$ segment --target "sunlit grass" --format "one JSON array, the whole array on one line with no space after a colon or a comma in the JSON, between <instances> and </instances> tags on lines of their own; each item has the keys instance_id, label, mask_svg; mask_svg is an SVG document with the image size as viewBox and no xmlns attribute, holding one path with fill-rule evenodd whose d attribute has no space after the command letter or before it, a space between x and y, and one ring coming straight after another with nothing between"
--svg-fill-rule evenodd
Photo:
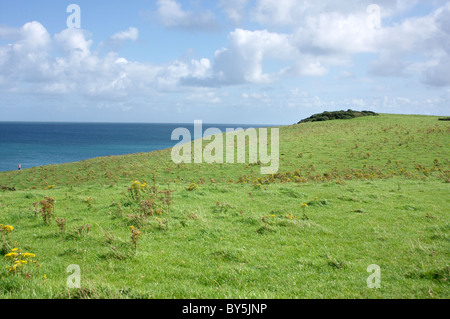
<instances>
[{"instance_id":1,"label":"sunlit grass","mask_svg":"<svg viewBox=\"0 0 450 319\"><path fill-rule=\"evenodd\" d=\"M449 156L450 130L447 122L424 116L382 115L375 117L280 127L280 170L276 175L262 176L258 164L174 164L170 158L170 150L96 159L75 163L34 168L21 171L0 173L0 223L14 227L2 240L6 255L12 247L33 253L41 266L38 271L11 274L6 267L11 267L10 260L2 258L0 264L0 298L449 298L449 282ZM67 267L75 263L81 267L81 289L66 289ZM381 270L381 289L367 288L367 266L378 264ZM51 210L41 202L54 198ZM52 218L43 219L42 208Z\"/></svg>"}]
</instances>

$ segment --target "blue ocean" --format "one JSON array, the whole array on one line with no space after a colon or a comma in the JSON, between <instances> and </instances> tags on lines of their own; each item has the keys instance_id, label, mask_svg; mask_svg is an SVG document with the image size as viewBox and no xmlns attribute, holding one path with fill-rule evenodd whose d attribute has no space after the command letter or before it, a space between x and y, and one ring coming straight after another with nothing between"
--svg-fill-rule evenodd
<instances>
[{"instance_id":1,"label":"blue ocean","mask_svg":"<svg viewBox=\"0 0 450 319\"><path fill-rule=\"evenodd\" d=\"M79 161L92 158L111 155L120 155L154 151L172 147L179 142L171 140L172 130L181 127L189 129L193 137L194 124L159 124L153 123L149 124L109 123L52 123L30 122L0 122L0 171L17 170L20 163L22 169L52 164L56 164ZM228 128L268 127L272 125L203 124L203 131L211 127L219 128L223 133Z\"/></svg>"}]
</instances>

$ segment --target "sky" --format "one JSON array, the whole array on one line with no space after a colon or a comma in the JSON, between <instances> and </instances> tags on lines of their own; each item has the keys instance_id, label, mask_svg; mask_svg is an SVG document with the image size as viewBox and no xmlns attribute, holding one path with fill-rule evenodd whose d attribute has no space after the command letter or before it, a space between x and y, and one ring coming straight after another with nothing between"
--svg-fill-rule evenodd
<instances>
[{"instance_id":1,"label":"sky","mask_svg":"<svg viewBox=\"0 0 450 319\"><path fill-rule=\"evenodd\" d=\"M116 122L191 123L196 119L208 123L241 124L292 124L315 113L337 110L368 110L383 113L439 115L450 115L450 1L432 0L204 0L69 0L0 0L0 121Z\"/></svg>"}]
</instances>

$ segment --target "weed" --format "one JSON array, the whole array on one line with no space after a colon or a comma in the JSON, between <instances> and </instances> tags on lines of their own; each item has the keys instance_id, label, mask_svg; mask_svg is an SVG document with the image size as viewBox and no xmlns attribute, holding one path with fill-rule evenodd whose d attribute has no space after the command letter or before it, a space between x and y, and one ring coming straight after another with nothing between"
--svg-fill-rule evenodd
<instances>
[{"instance_id":1,"label":"weed","mask_svg":"<svg viewBox=\"0 0 450 319\"><path fill-rule=\"evenodd\" d=\"M91 228L92 227L88 224L84 224L86 225L82 225L75 228L75 233L79 239L88 235L89 235Z\"/></svg>"},{"instance_id":2,"label":"weed","mask_svg":"<svg viewBox=\"0 0 450 319\"><path fill-rule=\"evenodd\" d=\"M36 218L39 212L38 207L39 202L38 204L38 202L34 202L33 205L33 209L34 215Z\"/></svg>"},{"instance_id":3,"label":"weed","mask_svg":"<svg viewBox=\"0 0 450 319\"><path fill-rule=\"evenodd\" d=\"M168 230L168 220L164 218L155 217L155 219L158 223L159 229L162 230Z\"/></svg>"},{"instance_id":4,"label":"weed","mask_svg":"<svg viewBox=\"0 0 450 319\"><path fill-rule=\"evenodd\" d=\"M115 210L112 212L109 213L111 214L117 218L121 218L123 215L123 211L120 201L119 203L113 202L111 206L115 207Z\"/></svg>"},{"instance_id":5,"label":"weed","mask_svg":"<svg viewBox=\"0 0 450 319\"><path fill-rule=\"evenodd\" d=\"M40 203L41 207L40 212L46 225L50 223L53 211L54 211L54 203L56 202L54 198L47 196L43 199L45 200L41 200Z\"/></svg>"},{"instance_id":6,"label":"weed","mask_svg":"<svg viewBox=\"0 0 450 319\"><path fill-rule=\"evenodd\" d=\"M13 232L14 228L14 227L10 225L6 225L0 224L0 233L2 245L2 251L5 252L9 250L11 246L9 235L9 234Z\"/></svg>"},{"instance_id":7,"label":"weed","mask_svg":"<svg viewBox=\"0 0 450 319\"><path fill-rule=\"evenodd\" d=\"M65 233L65 226L67 221L65 220L67 219L60 217L62 218L55 217L55 221L61 233Z\"/></svg>"},{"instance_id":8,"label":"weed","mask_svg":"<svg viewBox=\"0 0 450 319\"><path fill-rule=\"evenodd\" d=\"M346 267L347 266L347 262L341 260L337 258L331 257L333 256L328 256L328 265L336 269L342 269Z\"/></svg>"},{"instance_id":9,"label":"weed","mask_svg":"<svg viewBox=\"0 0 450 319\"><path fill-rule=\"evenodd\" d=\"M148 185L145 182L143 183L138 182L140 181L134 180L131 185L127 190L128 190L128 194L131 199L136 202L140 200L143 193L149 190L149 189Z\"/></svg>"},{"instance_id":10,"label":"weed","mask_svg":"<svg viewBox=\"0 0 450 319\"><path fill-rule=\"evenodd\" d=\"M193 191L197 189L198 189L198 185L197 184L193 182L193 183L190 184L190 185L185 189L189 191Z\"/></svg>"},{"instance_id":11,"label":"weed","mask_svg":"<svg viewBox=\"0 0 450 319\"><path fill-rule=\"evenodd\" d=\"M88 197L84 200L88 207L88 208L92 208L93 206L93 201L92 197L88 196L90 197Z\"/></svg>"},{"instance_id":12,"label":"weed","mask_svg":"<svg viewBox=\"0 0 450 319\"><path fill-rule=\"evenodd\" d=\"M41 264L38 264L36 260L32 260L36 257L35 254L26 252L27 253L23 253L21 249L13 248L11 252L7 253L4 257L9 264L6 268L12 275L24 274L27 278L31 277L33 270L28 266L35 263L35 269L39 268Z\"/></svg>"},{"instance_id":13,"label":"weed","mask_svg":"<svg viewBox=\"0 0 450 319\"><path fill-rule=\"evenodd\" d=\"M216 205L213 211L215 213L225 213L229 211L229 209L233 209L234 207L226 203L216 202Z\"/></svg>"},{"instance_id":14,"label":"weed","mask_svg":"<svg viewBox=\"0 0 450 319\"><path fill-rule=\"evenodd\" d=\"M131 237L131 243L134 248L135 255L137 252L137 244L139 239L141 235L141 233L138 229L133 226L130 226L131 234L130 239Z\"/></svg>"}]
</instances>

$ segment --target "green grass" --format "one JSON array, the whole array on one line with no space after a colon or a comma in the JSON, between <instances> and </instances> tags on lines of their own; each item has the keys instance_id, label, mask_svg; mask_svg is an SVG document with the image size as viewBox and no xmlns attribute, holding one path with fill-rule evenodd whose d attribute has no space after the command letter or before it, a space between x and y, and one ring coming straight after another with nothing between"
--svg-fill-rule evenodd
<instances>
[{"instance_id":1,"label":"green grass","mask_svg":"<svg viewBox=\"0 0 450 319\"><path fill-rule=\"evenodd\" d=\"M170 150L122 156L98 158L81 162L0 173L0 208L0 223L14 226L3 254L13 247L34 253L41 267L35 271L32 264L24 266L32 276L10 274L6 269L7 258L0 259L0 298L450 298L449 191L450 126L436 117L381 114L375 117L301 124L280 128L280 171L273 176L261 176L259 164L174 164L170 158ZM170 210L166 204L163 215L139 216L139 201L131 200L127 190L134 179L171 192ZM61 233L54 220L47 226L32 204L43 200L46 195L56 199L53 217L67 218L66 231ZM81 289L66 289L67 267L73 263L81 266ZM378 264L381 270L381 289L367 288L367 266ZM135 252L130 239L130 225L142 231ZM87 224L91 226L90 232L80 236L75 229ZM198 187L191 191L186 189L194 182ZM153 198L149 191L140 199Z\"/></svg>"}]
</instances>

